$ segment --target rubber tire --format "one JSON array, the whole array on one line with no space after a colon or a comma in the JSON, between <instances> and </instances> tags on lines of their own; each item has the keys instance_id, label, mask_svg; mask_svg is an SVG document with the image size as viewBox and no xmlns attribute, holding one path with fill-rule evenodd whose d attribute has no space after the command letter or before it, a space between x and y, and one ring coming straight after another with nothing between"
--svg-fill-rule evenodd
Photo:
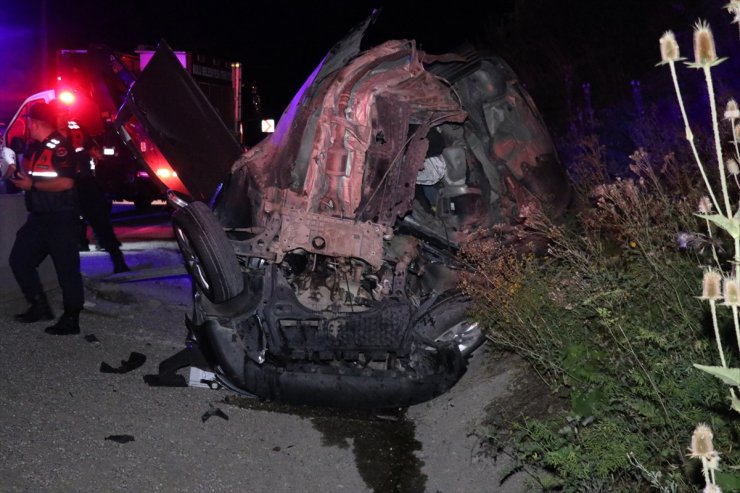
<instances>
[{"instance_id":1,"label":"rubber tire","mask_svg":"<svg viewBox=\"0 0 740 493\"><path fill-rule=\"evenodd\" d=\"M172 216L174 234L184 258L187 269L200 291L213 303L222 303L241 293L245 287L240 267L234 250L222 227L213 213L205 203L196 201L176 210Z\"/></svg>"}]
</instances>

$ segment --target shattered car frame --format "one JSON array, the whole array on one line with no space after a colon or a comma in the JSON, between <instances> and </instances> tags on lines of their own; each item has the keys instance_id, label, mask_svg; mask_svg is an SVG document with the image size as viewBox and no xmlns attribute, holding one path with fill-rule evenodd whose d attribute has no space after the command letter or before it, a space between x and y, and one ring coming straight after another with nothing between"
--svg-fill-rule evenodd
<instances>
[{"instance_id":1,"label":"shattered car frame","mask_svg":"<svg viewBox=\"0 0 740 493\"><path fill-rule=\"evenodd\" d=\"M164 43L148 66L157 76L141 75L117 119L118 130L134 149L143 150L143 160L167 159L180 176L192 200L173 213L174 232L194 282L194 310L187 322L189 347L224 386L267 399L302 404L363 408L404 407L430 399L450 389L466 371L466 358L485 340L481 327L467 315L469 300L456 289L456 274L462 267L455 254L467 241L495 230L502 240L529 246L522 224L533 207L558 217L569 201L568 182L539 113L509 67L500 58L468 48L440 56L424 53L410 40L391 40L362 52L359 47L370 18L334 47L292 100L272 135L243 154L200 102L173 103L158 112L164 74L177 67ZM184 98L198 98L181 75ZM177 92L168 87L165 94L172 100Z\"/></svg>"}]
</instances>

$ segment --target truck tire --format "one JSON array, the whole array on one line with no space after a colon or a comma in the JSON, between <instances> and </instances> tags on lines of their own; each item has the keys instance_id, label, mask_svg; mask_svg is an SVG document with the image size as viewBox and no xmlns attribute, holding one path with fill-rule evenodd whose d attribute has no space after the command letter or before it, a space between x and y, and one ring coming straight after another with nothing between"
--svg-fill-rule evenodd
<instances>
[{"instance_id":1,"label":"truck tire","mask_svg":"<svg viewBox=\"0 0 740 493\"><path fill-rule=\"evenodd\" d=\"M212 303L222 303L241 293L244 287L241 270L234 250L221 225L206 204L197 201L175 211L172 217L174 234L184 258L187 269L199 289Z\"/></svg>"}]
</instances>

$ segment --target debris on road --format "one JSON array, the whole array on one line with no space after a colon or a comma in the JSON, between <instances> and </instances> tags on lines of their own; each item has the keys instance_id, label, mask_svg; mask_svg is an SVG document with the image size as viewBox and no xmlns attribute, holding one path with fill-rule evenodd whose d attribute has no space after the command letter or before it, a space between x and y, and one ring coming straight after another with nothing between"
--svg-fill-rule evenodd
<instances>
[{"instance_id":1,"label":"debris on road","mask_svg":"<svg viewBox=\"0 0 740 493\"><path fill-rule=\"evenodd\" d=\"M99 339L93 334L89 334L84 336L84 339L88 342L94 345L98 346L101 344Z\"/></svg>"},{"instance_id":2,"label":"debris on road","mask_svg":"<svg viewBox=\"0 0 740 493\"><path fill-rule=\"evenodd\" d=\"M210 417L215 416L222 418L225 420L229 420L229 417L219 408L214 407L211 405L210 409L201 416L202 422L206 422Z\"/></svg>"},{"instance_id":3,"label":"debris on road","mask_svg":"<svg viewBox=\"0 0 740 493\"><path fill-rule=\"evenodd\" d=\"M106 437L105 436L105 440L109 440L118 443L122 444L130 442L135 440L134 436L130 435L123 434L121 435L110 435Z\"/></svg>"},{"instance_id":4,"label":"debris on road","mask_svg":"<svg viewBox=\"0 0 740 493\"><path fill-rule=\"evenodd\" d=\"M100 366L100 372L105 373L112 373L121 374L130 372L142 366L146 360L146 356L137 352L131 352L128 360L122 360L119 368L114 368L105 362L102 362Z\"/></svg>"}]
</instances>

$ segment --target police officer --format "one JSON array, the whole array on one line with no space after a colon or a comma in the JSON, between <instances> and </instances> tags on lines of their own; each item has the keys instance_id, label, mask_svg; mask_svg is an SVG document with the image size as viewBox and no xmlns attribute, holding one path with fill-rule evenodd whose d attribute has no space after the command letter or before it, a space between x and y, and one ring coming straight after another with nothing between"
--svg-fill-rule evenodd
<instances>
[{"instance_id":1,"label":"police officer","mask_svg":"<svg viewBox=\"0 0 740 493\"><path fill-rule=\"evenodd\" d=\"M47 333L57 335L76 334L80 332L79 315L84 303L84 293L77 240L80 214L75 186L76 170L72 157L73 150L65 138L57 129L58 112L54 106L46 103L37 103L29 108L27 128L32 144L27 151L22 164L23 172L14 176L13 183L25 192L26 205L29 215L26 222L18 231L10 254L9 263L17 282L31 306L28 310L15 316L17 321L27 323L53 319L54 315L43 291L37 269L47 255L51 256L62 291L64 312L56 323L45 329Z\"/></svg>"},{"instance_id":2,"label":"police officer","mask_svg":"<svg viewBox=\"0 0 740 493\"><path fill-rule=\"evenodd\" d=\"M86 222L90 224L100 246L108 252L112 261L115 273L130 271L120 249L121 244L115 234L110 217L110 205L104 196L97 183L92 166L92 159L99 159L99 152L91 143L87 134L75 120L68 120L67 125L67 133L69 141L74 150L75 162L78 173L76 184L79 202L83 218L80 230L80 244L87 246L86 232L87 228Z\"/></svg>"}]
</instances>

